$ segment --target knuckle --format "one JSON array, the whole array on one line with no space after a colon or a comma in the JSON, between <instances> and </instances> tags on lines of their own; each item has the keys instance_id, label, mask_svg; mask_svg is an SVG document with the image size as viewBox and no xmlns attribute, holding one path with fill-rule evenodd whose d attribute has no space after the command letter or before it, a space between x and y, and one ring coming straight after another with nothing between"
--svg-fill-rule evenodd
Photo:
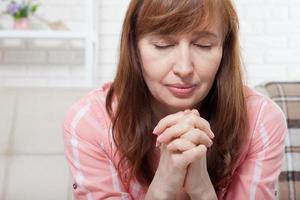
<instances>
[{"instance_id":1,"label":"knuckle","mask_svg":"<svg viewBox=\"0 0 300 200\"><path fill-rule=\"evenodd\" d=\"M192 113L194 113L199 116L200 116L200 114L198 110L196 109L191 110L194 112Z\"/></svg>"},{"instance_id":2,"label":"knuckle","mask_svg":"<svg viewBox=\"0 0 300 200\"><path fill-rule=\"evenodd\" d=\"M176 139L173 141L168 145L170 148L178 150L180 147L180 141L179 141Z\"/></svg>"},{"instance_id":3,"label":"knuckle","mask_svg":"<svg viewBox=\"0 0 300 200\"><path fill-rule=\"evenodd\" d=\"M199 148L200 152L206 153L207 151L207 147L204 145L199 145Z\"/></svg>"},{"instance_id":4,"label":"knuckle","mask_svg":"<svg viewBox=\"0 0 300 200\"><path fill-rule=\"evenodd\" d=\"M179 129L184 131L185 132L189 129L190 125L186 122L181 122L183 123L177 124L177 126Z\"/></svg>"},{"instance_id":5,"label":"knuckle","mask_svg":"<svg viewBox=\"0 0 300 200\"><path fill-rule=\"evenodd\" d=\"M180 141L177 139L175 139L172 143L174 147L178 148L180 145Z\"/></svg>"},{"instance_id":6,"label":"knuckle","mask_svg":"<svg viewBox=\"0 0 300 200\"><path fill-rule=\"evenodd\" d=\"M191 111L188 115L189 118L193 120L198 117L192 112Z\"/></svg>"},{"instance_id":7,"label":"knuckle","mask_svg":"<svg viewBox=\"0 0 300 200\"><path fill-rule=\"evenodd\" d=\"M194 129L193 132L194 137L198 139L198 140L203 138L203 132L202 131L198 129Z\"/></svg>"},{"instance_id":8,"label":"knuckle","mask_svg":"<svg viewBox=\"0 0 300 200\"><path fill-rule=\"evenodd\" d=\"M173 143L171 143L167 145L167 149L168 151L172 151L175 147Z\"/></svg>"},{"instance_id":9,"label":"knuckle","mask_svg":"<svg viewBox=\"0 0 300 200\"><path fill-rule=\"evenodd\" d=\"M206 127L208 127L210 130L211 126L210 128L210 123L208 121L204 120Z\"/></svg>"},{"instance_id":10,"label":"knuckle","mask_svg":"<svg viewBox=\"0 0 300 200\"><path fill-rule=\"evenodd\" d=\"M193 134L197 135L198 136L202 136L203 134L203 133L200 129L196 128L193 129Z\"/></svg>"},{"instance_id":11,"label":"knuckle","mask_svg":"<svg viewBox=\"0 0 300 200\"><path fill-rule=\"evenodd\" d=\"M169 136L172 132L172 127L167 127L164 132L165 137L166 136Z\"/></svg>"},{"instance_id":12,"label":"knuckle","mask_svg":"<svg viewBox=\"0 0 300 200\"><path fill-rule=\"evenodd\" d=\"M181 111L177 113L180 118L184 116L185 116L185 112L183 111Z\"/></svg>"},{"instance_id":13,"label":"knuckle","mask_svg":"<svg viewBox=\"0 0 300 200\"><path fill-rule=\"evenodd\" d=\"M194 123L197 119L197 116L194 114L190 114L188 117L190 123Z\"/></svg>"},{"instance_id":14,"label":"knuckle","mask_svg":"<svg viewBox=\"0 0 300 200\"><path fill-rule=\"evenodd\" d=\"M203 143L203 138L201 136L197 136L196 138L195 136L194 142L197 146L198 145L202 143Z\"/></svg>"},{"instance_id":15,"label":"knuckle","mask_svg":"<svg viewBox=\"0 0 300 200\"><path fill-rule=\"evenodd\" d=\"M181 139L182 138L188 141L188 142L195 143L195 144L198 143L200 137L198 133L196 132L199 132L195 129L191 129L193 130L189 131L183 135L182 135Z\"/></svg>"}]
</instances>

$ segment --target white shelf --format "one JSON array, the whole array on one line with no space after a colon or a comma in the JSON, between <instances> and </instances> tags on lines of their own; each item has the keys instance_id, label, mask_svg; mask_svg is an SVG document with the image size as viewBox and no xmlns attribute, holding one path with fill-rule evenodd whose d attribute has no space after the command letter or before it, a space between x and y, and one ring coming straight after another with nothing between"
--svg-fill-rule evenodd
<instances>
[{"instance_id":1,"label":"white shelf","mask_svg":"<svg viewBox=\"0 0 300 200\"><path fill-rule=\"evenodd\" d=\"M29 39L67 39L65 40L76 39L83 40L85 43L84 53L85 55L85 59L84 63L86 80L86 86L94 86L95 82L95 77L94 75L96 70L97 56L96 54L97 50L97 25L96 21L97 18L95 14L95 9L94 0L84 0L86 9L85 10L86 26L85 31L69 31L35 30L0 30L0 39L20 39L24 40Z\"/></svg>"},{"instance_id":2,"label":"white shelf","mask_svg":"<svg viewBox=\"0 0 300 200\"><path fill-rule=\"evenodd\" d=\"M16 30L0 30L0 38L5 39L11 38L24 39L85 39L90 34L87 32L67 31L54 31L48 30L50 31L38 30L26 30L22 31Z\"/></svg>"}]
</instances>

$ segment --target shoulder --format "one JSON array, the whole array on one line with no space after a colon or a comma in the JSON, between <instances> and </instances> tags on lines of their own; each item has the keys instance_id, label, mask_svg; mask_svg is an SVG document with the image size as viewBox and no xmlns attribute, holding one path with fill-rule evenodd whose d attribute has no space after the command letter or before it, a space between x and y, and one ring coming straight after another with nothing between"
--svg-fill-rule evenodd
<instances>
[{"instance_id":1,"label":"shoulder","mask_svg":"<svg viewBox=\"0 0 300 200\"><path fill-rule=\"evenodd\" d=\"M249 123L249 130L251 141L251 143L258 142L262 142L267 139L270 141L283 141L286 134L287 127L286 122L286 118L283 112L279 106L272 100L267 96L256 91L248 87L245 87L245 94L247 106L248 119Z\"/></svg>"},{"instance_id":2,"label":"shoulder","mask_svg":"<svg viewBox=\"0 0 300 200\"><path fill-rule=\"evenodd\" d=\"M243 197L247 196L259 199L272 199L274 193L275 183L281 170L284 156L284 142L287 131L286 120L284 115L280 108L268 97L250 88L244 87L247 106L247 111L249 123L247 145L243 145L243 151L238 162L237 161L234 174L230 186L226 192L226 199L232 199L238 197Z\"/></svg>"},{"instance_id":3,"label":"shoulder","mask_svg":"<svg viewBox=\"0 0 300 200\"><path fill-rule=\"evenodd\" d=\"M89 92L88 94L72 104L67 111L64 119L63 124L64 134L70 134L74 137L77 137L86 141L91 144L96 145L107 146L109 143L109 134L110 126L111 122L105 107L106 96L109 88L109 84L105 84L104 86L100 87Z\"/></svg>"},{"instance_id":4,"label":"shoulder","mask_svg":"<svg viewBox=\"0 0 300 200\"><path fill-rule=\"evenodd\" d=\"M263 115L272 115L279 120L284 120L285 122L285 116L283 112L279 106L272 100L267 96L251 88L245 86L244 91L245 91L245 95L247 107L248 115L249 118L254 118L256 119Z\"/></svg>"}]
</instances>

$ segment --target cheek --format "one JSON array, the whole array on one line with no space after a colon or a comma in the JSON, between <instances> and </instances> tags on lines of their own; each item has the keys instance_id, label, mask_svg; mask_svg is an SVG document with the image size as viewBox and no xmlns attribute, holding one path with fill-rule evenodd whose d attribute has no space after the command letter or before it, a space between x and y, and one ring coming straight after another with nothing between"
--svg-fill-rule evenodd
<instances>
[{"instance_id":1,"label":"cheek","mask_svg":"<svg viewBox=\"0 0 300 200\"><path fill-rule=\"evenodd\" d=\"M222 56L222 50L218 49L210 54L205 56L198 59L198 62L203 64L198 65L200 66L198 70L199 75L203 78L210 79L214 79L215 76L219 68L221 62ZM204 58L206 59L203 59Z\"/></svg>"},{"instance_id":2,"label":"cheek","mask_svg":"<svg viewBox=\"0 0 300 200\"><path fill-rule=\"evenodd\" d=\"M152 63L147 63L150 64L143 67L143 77L146 83L152 94L155 93L153 90L157 90L161 85L162 84L164 79L166 76L164 71L158 68L159 69L154 69L156 65L150 65ZM155 66L153 67L151 66Z\"/></svg>"},{"instance_id":3,"label":"cheek","mask_svg":"<svg viewBox=\"0 0 300 200\"><path fill-rule=\"evenodd\" d=\"M167 59L166 59L161 56L157 55L150 51L145 51L141 53L142 62L143 64L142 68L144 79L147 81L157 81L161 80L167 75L169 71L169 67L168 66L170 65Z\"/></svg>"}]
</instances>

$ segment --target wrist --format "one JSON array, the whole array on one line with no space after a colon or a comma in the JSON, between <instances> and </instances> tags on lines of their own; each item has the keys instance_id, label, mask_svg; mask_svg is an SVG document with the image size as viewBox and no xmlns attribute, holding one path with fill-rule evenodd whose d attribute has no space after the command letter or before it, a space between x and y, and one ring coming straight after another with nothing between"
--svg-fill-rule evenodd
<instances>
[{"instance_id":1,"label":"wrist","mask_svg":"<svg viewBox=\"0 0 300 200\"><path fill-rule=\"evenodd\" d=\"M150 185L146 194L145 200L149 199L150 200L174 200L176 196L176 190L173 190L175 189L170 187L166 184L164 184L164 181L160 179L160 176L156 173Z\"/></svg>"},{"instance_id":2,"label":"wrist","mask_svg":"<svg viewBox=\"0 0 300 200\"><path fill-rule=\"evenodd\" d=\"M150 185L146 194L145 199L146 200L174 200L176 196L176 194L172 194L174 193L168 191L163 188L158 186Z\"/></svg>"},{"instance_id":3,"label":"wrist","mask_svg":"<svg viewBox=\"0 0 300 200\"><path fill-rule=\"evenodd\" d=\"M191 199L192 200L217 200L217 196L215 191L212 185L208 187L202 187L200 186L198 190L194 190L194 191L188 193Z\"/></svg>"},{"instance_id":4,"label":"wrist","mask_svg":"<svg viewBox=\"0 0 300 200\"><path fill-rule=\"evenodd\" d=\"M213 185L208 175L208 173L206 178L204 178L202 177L201 185L199 185L195 188L194 188L188 192L189 196L190 196L191 200L217 200L217 196Z\"/></svg>"},{"instance_id":5,"label":"wrist","mask_svg":"<svg viewBox=\"0 0 300 200\"><path fill-rule=\"evenodd\" d=\"M210 192L206 191L207 192L196 194L197 193L189 195L191 200L218 200L218 199L215 193Z\"/></svg>"}]
</instances>

